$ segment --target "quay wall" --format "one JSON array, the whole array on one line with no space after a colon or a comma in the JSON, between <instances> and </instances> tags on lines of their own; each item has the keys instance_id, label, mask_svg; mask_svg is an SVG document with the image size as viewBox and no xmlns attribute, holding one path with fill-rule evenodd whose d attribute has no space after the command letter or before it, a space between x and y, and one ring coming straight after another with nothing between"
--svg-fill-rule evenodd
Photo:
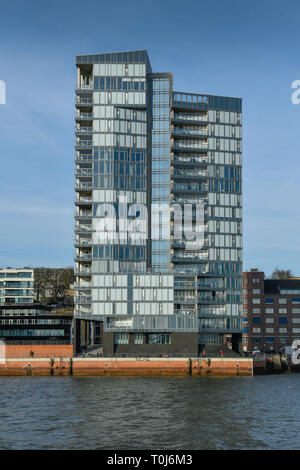
<instances>
[{"instance_id":1,"label":"quay wall","mask_svg":"<svg viewBox=\"0 0 300 470\"><path fill-rule=\"evenodd\" d=\"M108 376L112 377L123 376L200 376L204 377L211 376L249 376L253 375L253 363L251 358L239 358L238 361L230 358L193 359L179 358L152 358L146 359L126 358L79 358L62 357L53 359L33 358L7 358L5 362L0 363L0 376L54 376L61 375L84 376Z\"/></svg>"}]
</instances>

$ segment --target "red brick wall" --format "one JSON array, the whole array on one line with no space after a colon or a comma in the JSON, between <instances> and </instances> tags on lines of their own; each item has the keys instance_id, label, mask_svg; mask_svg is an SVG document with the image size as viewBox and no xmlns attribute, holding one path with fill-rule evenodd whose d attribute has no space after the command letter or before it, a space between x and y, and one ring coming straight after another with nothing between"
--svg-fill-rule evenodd
<instances>
[{"instance_id":1,"label":"red brick wall","mask_svg":"<svg viewBox=\"0 0 300 470\"><path fill-rule=\"evenodd\" d=\"M34 358L55 358L62 357L66 358L73 357L73 345L6 345L6 358L29 358L32 350L34 353Z\"/></svg>"}]
</instances>

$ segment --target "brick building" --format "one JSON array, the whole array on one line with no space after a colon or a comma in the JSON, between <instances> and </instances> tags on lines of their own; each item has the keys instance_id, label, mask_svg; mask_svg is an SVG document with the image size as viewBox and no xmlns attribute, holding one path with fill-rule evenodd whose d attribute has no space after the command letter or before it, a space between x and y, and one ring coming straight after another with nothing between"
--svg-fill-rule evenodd
<instances>
[{"instance_id":1,"label":"brick building","mask_svg":"<svg viewBox=\"0 0 300 470\"><path fill-rule=\"evenodd\" d=\"M256 269L252 269L248 272L243 272L243 352L258 350L265 352L277 352L282 348L286 346L290 346L294 340L300 339L300 279L273 280L264 278L264 272L261 272Z\"/></svg>"}]
</instances>

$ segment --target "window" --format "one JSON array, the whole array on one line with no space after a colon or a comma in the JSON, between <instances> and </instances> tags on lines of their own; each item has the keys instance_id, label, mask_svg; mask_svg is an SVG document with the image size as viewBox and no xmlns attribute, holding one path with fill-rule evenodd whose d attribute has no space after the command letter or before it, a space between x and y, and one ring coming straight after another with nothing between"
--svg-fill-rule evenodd
<instances>
[{"instance_id":1,"label":"window","mask_svg":"<svg viewBox=\"0 0 300 470\"><path fill-rule=\"evenodd\" d=\"M265 340L267 343L274 343L274 337L266 337Z\"/></svg>"},{"instance_id":2,"label":"window","mask_svg":"<svg viewBox=\"0 0 300 470\"><path fill-rule=\"evenodd\" d=\"M274 328L266 328L266 333L274 333Z\"/></svg>"},{"instance_id":3,"label":"window","mask_svg":"<svg viewBox=\"0 0 300 470\"><path fill-rule=\"evenodd\" d=\"M253 317L253 323L256 324L260 324L261 320L260 317Z\"/></svg>"},{"instance_id":4,"label":"window","mask_svg":"<svg viewBox=\"0 0 300 470\"><path fill-rule=\"evenodd\" d=\"M252 289L252 294L256 294L257 295L258 294L259 296L260 292L260 289Z\"/></svg>"},{"instance_id":5,"label":"window","mask_svg":"<svg viewBox=\"0 0 300 470\"><path fill-rule=\"evenodd\" d=\"M114 336L114 343L117 344L129 344L129 334L127 333L115 333Z\"/></svg>"},{"instance_id":6,"label":"window","mask_svg":"<svg viewBox=\"0 0 300 470\"><path fill-rule=\"evenodd\" d=\"M266 318L265 321L265 322L271 324L269 323L274 323L274 318L272 317L268 317L270 318Z\"/></svg>"},{"instance_id":7,"label":"window","mask_svg":"<svg viewBox=\"0 0 300 470\"><path fill-rule=\"evenodd\" d=\"M295 314L300 314L300 308L292 308L292 313Z\"/></svg>"},{"instance_id":8,"label":"window","mask_svg":"<svg viewBox=\"0 0 300 470\"><path fill-rule=\"evenodd\" d=\"M253 304L260 304L260 299L258 298L253 298L252 301Z\"/></svg>"},{"instance_id":9,"label":"window","mask_svg":"<svg viewBox=\"0 0 300 470\"><path fill-rule=\"evenodd\" d=\"M286 335L287 331L287 328L279 328L279 333L285 333Z\"/></svg>"},{"instance_id":10,"label":"window","mask_svg":"<svg viewBox=\"0 0 300 470\"><path fill-rule=\"evenodd\" d=\"M283 317L284 318L279 318L279 323L282 324L287 324L287 318Z\"/></svg>"},{"instance_id":11,"label":"window","mask_svg":"<svg viewBox=\"0 0 300 470\"><path fill-rule=\"evenodd\" d=\"M274 313L274 309L272 308L266 308L265 312L267 313L265 314L273 314Z\"/></svg>"},{"instance_id":12,"label":"window","mask_svg":"<svg viewBox=\"0 0 300 470\"><path fill-rule=\"evenodd\" d=\"M261 333L261 328L253 328L252 331L254 333Z\"/></svg>"},{"instance_id":13,"label":"window","mask_svg":"<svg viewBox=\"0 0 300 470\"><path fill-rule=\"evenodd\" d=\"M265 301L265 303L272 304L274 303L274 299L272 298L266 298Z\"/></svg>"},{"instance_id":14,"label":"window","mask_svg":"<svg viewBox=\"0 0 300 470\"><path fill-rule=\"evenodd\" d=\"M262 339L258 337L253 337L252 340L253 344L257 344L261 343L261 341Z\"/></svg>"},{"instance_id":15,"label":"window","mask_svg":"<svg viewBox=\"0 0 300 470\"><path fill-rule=\"evenodd\" d=\"M286 304L287 303L287 299L285 298L279 298L279 304Z\"/></svg>"},{"instance_id":16,"label":"window","mask_svg":"<svg viewBox=\"0 0 300 470\"><path fill-rule=\"evenodd\" d=\"M279 343L284 344L286 344L288 342L288 338L286 337L281 337L283 338L279 338Z\"/></svg>"},{"instance_id":17,"label":"window","mask_svg":"<svg viewBox=\"0 0 300 470\"><path fill-rule=\"evenodd\" d=\"M143 344L143 334L141 333L135 333L134 336L134 343L137 344Z\"/></svg>"},{"instance_id":18,"label":"window","mask_svg":"<svg viewBox=\"0 0 300 470\"><path fill-rule=\"evenodd\" d=\"M243 330L244 333L247 333L248 332L248 328L246 327L244 327Z\"/></svg>"},{"instance_id":19,"label":"window","mask_svg":"<svg viewBox=\"0 0 300 470\"><path fill-rule=\"evenodd\" d=\"M287 313L287 309L285 308L279 308L279 314L286 314Z\"/></svg>"},{"instance_id":20,"label":"window","mask_svg":"<svg viewBox=\"0 0 300 470\"><path fill-rule=\"evenodd\" d=\"M292 298L292 302L293 304L296 303L300 303L300 298Z\"/></svg>"},{"instance_id":21,"label":"window","mask_svg":"<svg viewBox=\"0 0 300 470\"><path fill-rule=\"evenodd\" d=\"M260 314L261 312L260 308L253 308L252 310L252 314Z\"/></svg>"},{"instance_id":22,"label":"window","mask_svg":"<svg viewBox=\"0 0 300 470\"><path fill-rule=\"evenodd\" d=\"M300 333L300 328L292 328L292 332L295 333Z\"/></svg>"},{"instance_id":23,"label":"window","mask_svg":"<svg viewBox=\"0 0 300 470\"><path fill-rule=\"evenodd\" d=\"M169 334L148 334L147 337L147 343L150 344L171 344L171 335Z\"/></svg>"}]
</instances>

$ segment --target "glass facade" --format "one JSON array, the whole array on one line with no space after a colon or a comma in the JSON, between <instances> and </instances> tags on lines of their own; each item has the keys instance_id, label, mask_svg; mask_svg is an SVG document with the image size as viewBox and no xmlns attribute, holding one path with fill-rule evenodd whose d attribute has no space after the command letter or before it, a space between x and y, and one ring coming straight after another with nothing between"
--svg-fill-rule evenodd
<instances>
[{"instance_id":1,"label":"glass facade","mask_svg":"<svg viewBox=\"0 0 300 470\"><path fill-rule=\"evenodd\" d=\"M33 303L34 273L32 269L16 269L9 268L5 269L0 269L0 304L16 304Z\"/></svg>"},{"instance_id":2,"label":"glass facade","mask_svg":"<svg viewBox=\"0 0 300 470\"><path fill-rule=\"evenodd\" d=\"M194 332L199 334L199 342L203 339L215 342L218 335L241 332L242 224L242 170L241 99L173 91L172 73L152 73L146 50L75 57L78 74L76 89L75 170L76 182L75 243L76 279L75 318L103 321L104 332L116 331L115 344L122 344L128 332L144 332L164 339L161 344L168 344L166 332ZM178 236L178 227L185 227L181 237ZM140 344L141 336L136 336L136 344Z\"/></svg>"}]
</instances>

